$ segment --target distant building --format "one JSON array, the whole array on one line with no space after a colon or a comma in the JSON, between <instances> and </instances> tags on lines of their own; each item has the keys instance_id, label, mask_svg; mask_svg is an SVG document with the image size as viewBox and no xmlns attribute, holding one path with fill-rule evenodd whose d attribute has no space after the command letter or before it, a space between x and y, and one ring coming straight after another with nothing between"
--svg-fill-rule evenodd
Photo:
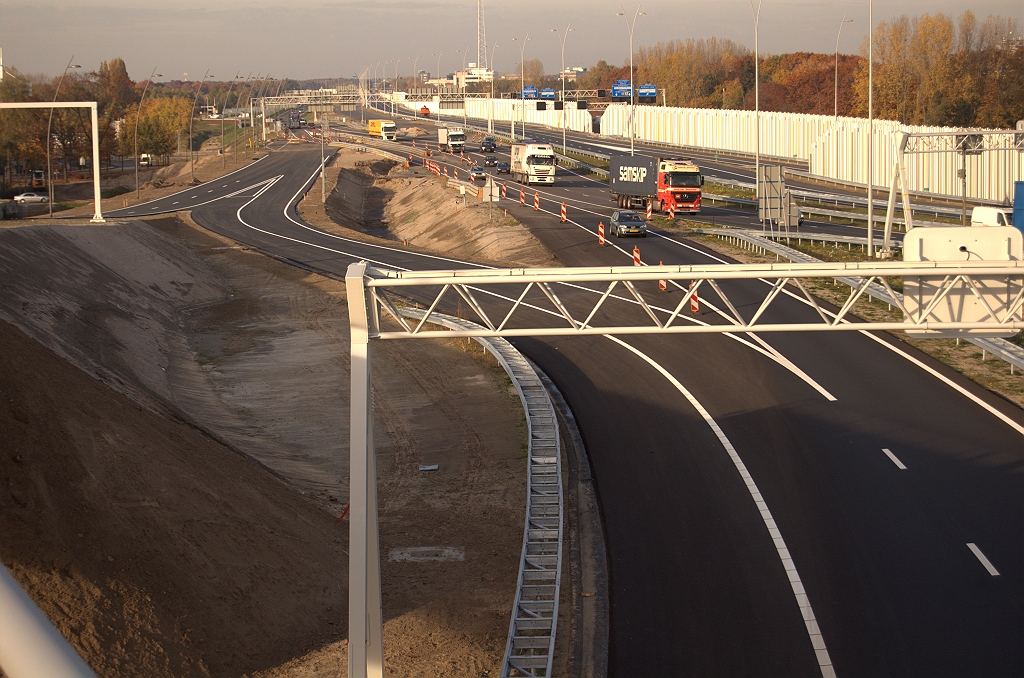
<instances>
[{"instance_id":1,"label":"distant building","mask_svg":"<svg viewBox=\"0 0 1024 678\"><path fill-rule=\"evenodd\" d=\"M560 80L563 76L568 82L575 82L577 78L587 72L588 69L584 67L571 67L567 68L557 76Z\"/></svg>"},{"instance_id":2,"label":"distant building","mask_svg":"<svg viewBox=\"0 0 1024 678\"><path fill-rule=\"evenodd\" d=\"M470 62L466 71L459 71L454 74L455 84L459 89L463 89L469 84L487 82L492 82L494 78L494 74L493 70L485 68L479 68L476 63Z\"/></svg>"}]
</instances>

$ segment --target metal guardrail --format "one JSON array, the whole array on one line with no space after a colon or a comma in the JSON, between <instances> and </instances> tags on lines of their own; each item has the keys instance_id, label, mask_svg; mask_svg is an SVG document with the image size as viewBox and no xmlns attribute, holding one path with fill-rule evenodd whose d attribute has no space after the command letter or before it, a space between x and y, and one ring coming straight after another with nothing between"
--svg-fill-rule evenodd
<instances>
[{"instance_id":1,"label":"metal guardrail","mask_svg":"<svg viewBox=\"0 0 1024 678\"><path fill-rule=\"evenodd\" d=\"M765 253L771 252L797 263L820 263L820 260L764 237L758 233L736 229L697 228L695 232L711 235L744 243ZM1024 348L1002 338L988 338L964 337L965 340L983 349L983 360L988 352L1011 365L1011 374L1016 369L1024 370ZM869 286L864 292L870 296L891 305L896 305L896 301L883 286L875 283ZM858 277L836 277L835 280L854 287L861 285L864 281ZM895 293L901 304L903 295Z\"/></svg>"},{"instance_id":2,"label":"metal guardrail","mask_svg":"<svg viewBox=\"0 0 1024 678\"><path fill-rule=\"evenodd\" d=\"M557 625L562 562L563 524L564 509L559 431L553 405L540 379L528 361L505 338L476 338L502 365L519 394L527 418L528 446L527 507L515 600L500 674L502 678L517 676L551 676ZM483 328L475 323L434 312L429 321L457 330ZM427 311L403 308L402 315L419 320L423 318Z\"/></svg>"}]
</instances>

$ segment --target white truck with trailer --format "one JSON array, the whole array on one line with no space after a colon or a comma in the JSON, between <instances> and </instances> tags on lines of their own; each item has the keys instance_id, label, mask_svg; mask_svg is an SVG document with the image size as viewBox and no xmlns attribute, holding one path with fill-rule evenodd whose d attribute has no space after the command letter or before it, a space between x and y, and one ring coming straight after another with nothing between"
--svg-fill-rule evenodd
<instances>
[{"instance_id":1,"label":"white truck with trailer","mask_svg":"<svg viewBox=\"0 0 1024 678\"><path fill-rule=\"evenodd\" d=\"M510 174L514 180L527 185L534 184L541 184L554 185L556 170L556 157L552 145L548 144L524 143L516 143L511 146Z\"/></svg>"},{"instance_id":2,"label":"white truck with trailer","mask_svg":"<svg viewBox=\"0 0 1024 678\"><path fill-rule=\"evenodd\" d=\"M439 148L451 153L459 153L463 151L465 147L466 137L464 129L460 126L453 126L443 125L438 128L438 144Z\"/></svg>"}]
</instances>

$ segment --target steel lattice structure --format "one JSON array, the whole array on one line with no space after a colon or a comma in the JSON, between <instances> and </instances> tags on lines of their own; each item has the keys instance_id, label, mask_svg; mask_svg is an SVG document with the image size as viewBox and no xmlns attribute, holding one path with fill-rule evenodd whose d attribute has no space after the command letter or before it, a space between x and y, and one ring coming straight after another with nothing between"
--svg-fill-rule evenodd
<instances>
[{"instance_id":1,"label":"steel lattice structure","mask_svg":"<svg viewBox=\"0 0 1024 678\"><path fill-rule=\"evenodd\" d=\"M346 277L351 329L351 420L350 437L351 521L349 584L349 675L353 678L380 678L383 674L383 639L370 356L372 340L423 339L442 337L496 337L825 331L904 330L921 333L958 331L964 334L1010 335L1024 328L1024 269L1018 240L1007 261L879 262L731 265L400 271L374 267L365 262L350 264ZM853 307L871 284L881 284L897 299L890 280L902 277L905 288L916 291L896 303L905 316L902 322L848 322ZM837 313L824 309L807 289L807 279L860 278ZM433 329L438 326L453 326L437 314L457 303L467 308L480 329ZM793 298L815 310L818 321L787 321L794 313L774 312L782 297ZM692 303L712 309L711 322L688 315ZM400 329L382 329L382 315L391 316ZM517 670L525 676L542 669L539 656L536 667L524 665ZM750 304L751 288L763 290L760 301ZM408 307L423 299L425 307L410 314ZM736 291L736 281L759 282ZM661 280L673 293L661 294ZM745 297L742 304L729 295Z\"/></svg>"}]
</instances>

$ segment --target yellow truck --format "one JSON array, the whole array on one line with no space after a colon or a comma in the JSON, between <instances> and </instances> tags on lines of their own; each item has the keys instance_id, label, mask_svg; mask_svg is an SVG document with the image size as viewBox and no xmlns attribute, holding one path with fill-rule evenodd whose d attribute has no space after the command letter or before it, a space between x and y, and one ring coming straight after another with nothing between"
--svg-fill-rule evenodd
<instances>
[{"instance_id":1,"label":"yellow truck","mask_svg":"<svg viewBox=\"0 0 1024 678\"><path fill-rule=\"evenodd\" d=\"M368 133L372 136L381 138L385 140L395 140L397 135L397 128L395 122L388 120L375 119L368 122Z\"/></svg>"}]
</instances>

